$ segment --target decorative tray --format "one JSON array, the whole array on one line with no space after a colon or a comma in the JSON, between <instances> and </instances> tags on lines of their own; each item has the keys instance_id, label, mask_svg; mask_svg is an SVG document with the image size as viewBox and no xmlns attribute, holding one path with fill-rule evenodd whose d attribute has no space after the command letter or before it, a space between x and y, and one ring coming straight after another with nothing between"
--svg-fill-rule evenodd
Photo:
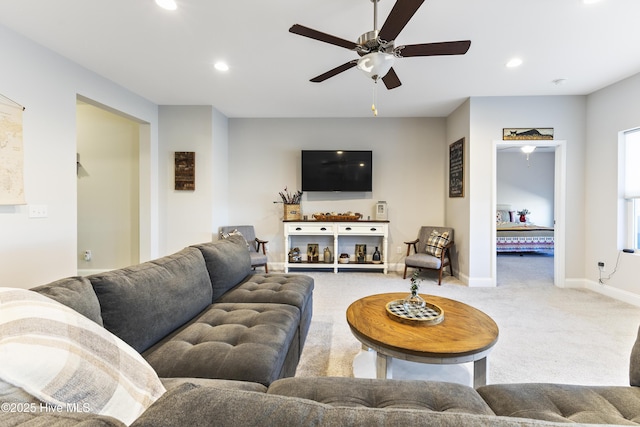
<instances>
[{"instance_id":1,"label":"decorative tray","mask_svg":"<svg viewBox=\"0 0 640 427\"><path fill-rule=\"evenodd\" d=\"M317 214L313 214L314 219L318 221L356 221L362 218L362 214L357 213L353 215L335 215Z\"/></svg>"},{"instance_id":2,"label":"decorative tray","mask_svg":"<svg viewBox=\"0 0 640 427\"><path fill-rule=\"evenodd\" d=\"M408 313L403 304L404 299L392 301L386 304L386 311L388 316L393 319L402 323L412 324L433 325L441 323L444 319L444 311L439 306L427 302L424 307L414 312Z\"/></svg>"}]
</instances>

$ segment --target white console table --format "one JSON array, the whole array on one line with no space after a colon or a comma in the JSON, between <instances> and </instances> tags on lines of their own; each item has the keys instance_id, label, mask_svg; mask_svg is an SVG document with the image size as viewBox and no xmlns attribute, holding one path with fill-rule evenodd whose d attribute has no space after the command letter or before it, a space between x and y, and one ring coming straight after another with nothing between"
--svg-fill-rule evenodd
<instances>
[{"instance_id":1,"label":"white console table","mask_svg":"<svg viewBox=\"0 0 640 427\"><path fill-rule=\"evenodd\" d=\"M285 260L284 269L285 273L294 268L317 269L332 269L335 274L340 270L371 269L382 270L385 275L388 270L388 259L387 254L389 221L345 221L329 222L312 220L310 221L284 221ZM307 246L311 243L317 243L319 247L319 262L309 262L307 258ZM355 244L367 244L367 253L364 262L357 262L355 255ZM300 248L301 262L289 262L289 251L295 247ZM326 262L323 258L324 247L329 247L332 253L333 258L332 262ZM372 256L376 246L381 254L381 263L372 263ZM350 255L349 263L339 263L339 257L342 252Z\"/></svg>"}]
</instances>

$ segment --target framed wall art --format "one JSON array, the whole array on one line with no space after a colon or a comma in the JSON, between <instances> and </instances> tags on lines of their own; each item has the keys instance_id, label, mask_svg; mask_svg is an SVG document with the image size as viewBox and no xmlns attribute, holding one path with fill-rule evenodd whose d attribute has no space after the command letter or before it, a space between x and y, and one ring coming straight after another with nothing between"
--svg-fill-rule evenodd
<instances>
[{"instance_id":1,"label":"framed wall art","mask_svg":"<svg viewBox=\"0 0 640 427\"><path fill-rule=\"evenodd\" d=\"M464 197L464 137L449 145L449 198L458 197Z\"/></svg>"},{"instance_id":2,"label":"framed wall art","mask_svg":"<svg viewBox=\"0 0 640 427\"><path fill-rule=\"evenodd\" d=\"M554 128L503 128L503 140L554 140Z\"/></svg>"}]
</instances>

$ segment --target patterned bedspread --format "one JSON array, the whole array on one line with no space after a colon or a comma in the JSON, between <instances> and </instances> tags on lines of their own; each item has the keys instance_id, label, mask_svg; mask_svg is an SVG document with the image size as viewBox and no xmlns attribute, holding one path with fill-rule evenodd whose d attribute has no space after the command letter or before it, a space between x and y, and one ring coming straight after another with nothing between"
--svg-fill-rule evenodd
<instances>
[{"instance_id":1,"label":"patterned bedspread","mask_svg":"<svg viewBox=\"0 0 640 427\"><path fill-rule=\"evenodd\" d=\"M539 226L534 224L508 223L499 223L497 226L497 240L496 244L497 252L530 252L553 251L554 247L554 229L550 227Z\"/></svg>"}]
</instances>

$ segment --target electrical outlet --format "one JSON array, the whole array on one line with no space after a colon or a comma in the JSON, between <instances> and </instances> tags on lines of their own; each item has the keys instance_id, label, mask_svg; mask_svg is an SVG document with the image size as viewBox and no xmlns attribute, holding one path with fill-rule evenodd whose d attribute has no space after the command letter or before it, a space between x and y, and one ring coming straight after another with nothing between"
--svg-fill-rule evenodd
<instances>
[{"instance_id":1,"label":"electrical outlet","mask_svg":"<svg viewBox=\"0 0 640 427\"><path fill-rule=\"evenodd\" d=\"M401 254L402 252L402 247L400 246L398 246L396 250L397 255L398 254Z\"/></svg>"},{"instance_id":2,"label":"electrical outlet","mask_svg":"<svg viewBox=\"0 0 640 427\"><path fill-rule=\"evenodd\" d=\"M601 271L605 271L605 263L603 262L598 262L598 267L600 270Z\"/></svg>"}]
</instances>

